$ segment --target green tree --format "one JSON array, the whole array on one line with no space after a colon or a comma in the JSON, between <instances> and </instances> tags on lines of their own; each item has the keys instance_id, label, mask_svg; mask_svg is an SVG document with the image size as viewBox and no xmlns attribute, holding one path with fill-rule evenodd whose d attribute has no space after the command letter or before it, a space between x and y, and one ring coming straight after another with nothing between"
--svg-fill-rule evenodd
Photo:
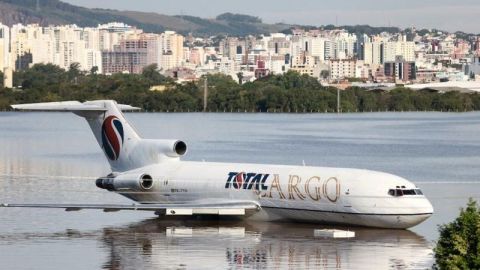
<instances>
[{"instance_id":1,"label":"green tree","mask_svg":"<svg viewBox=\"0 0 480 270\"><path fill-rule=\"evenodd\" d=\"M98 66L93 66L90 70L90 75L95 75L98 71L99 70Z\"/></svg>"},{"instance_id":2,"label":"green tree","mask_svg":"<svg viewBox=\"0 0 480 270\"><path fill-rule=\"evenodd\" d=\"M159 85L165 83L167 83L167 78L159 73L157 64L152 64L143 68L142 72L142 76L149 81L149 86L155 85Z\"/></svg>"},{"instance_id":3,"label":"green tree","mask_svg":"<svg viewBox=\"0 0 480 270\"><path fill-rule=\"evenodd\" d=\"M237 74L238 82L240 85L243 84L243 72L238 72Z\"/></svg>"},{"instance_id":4,"label":"green tree","mask_svg":"<svg viewBox=\"0 0 480 270\"><path fill-rule=\"evenodd\" d=\"M67 73L68 76L70 80L75 82L76 85L78 83L78 79L80 75L82 75L81 69L81 65L77 62L75 62L70 64L69 69Z\"/></svg>"},{"instance_id":5,"label":"green tree","mask_svg":"<svg viewBox=\"0 0 480 270\"><path fill-rule=\"evenodd\" d=\"M435 254L436 263L439 269L480 269L480 210L476 202L470 199L466 209L462 209L458 218L452 222L439 227L440 237L434 250Z\"/></svg>"},{"instance_id":6,"label":"green tree","mask_svg":"<svg viewBox=\"0 0 480 270\"><path fill-rule=\"evenodd\" d=\"M322 70L320 73L320 77L324 79L329 79L327 78L331 75L330 74L329 70Z\"/></svg>"},{"instance_id":7,"label":"green tree","mask_svg":"<svg viewBox=\"0 0 480 270\"><path fill-rule=\"evenodd\" d=\"M390 92L391 97L390 100L389 108L390 110L401 111L410 111L415 110L414 103L414 94L412 90L404 88L396 88Z\"/></svg>"}]
</instances>

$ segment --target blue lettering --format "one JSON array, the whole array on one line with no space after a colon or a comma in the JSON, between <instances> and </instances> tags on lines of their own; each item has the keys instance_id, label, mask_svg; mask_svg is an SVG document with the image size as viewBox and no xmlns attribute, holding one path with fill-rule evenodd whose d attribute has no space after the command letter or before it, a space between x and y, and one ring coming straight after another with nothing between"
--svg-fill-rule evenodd
<instances>
[{"instance_id":1,"label":"blue lettering","mask_svg":"<svg viewBox=\"0 0 480 270\"><path fill-rule=\"evenodd\" d=\"M261 182L261 190L268 190L268 186L265 185L265 183L269 176L269 174L265 174Z\"/></svg>"},{"instance_id":2,"label":"blue lettering","mask_svg":"<svg viewBox=\"0 0 480 270\"><path fill-rule=\"evenodd\" d=\"M231 172L228 174L229 176L226 183L225 188L229 188L231 187L231 183L232 179L239 173L233 172Z\"/></svg>"},{"instance_id":3,"label":"blue lettering","mask_svg":"<svg viewBox=\"0 0 480 270\"><path fill-rule=\"evenodd\" d=\"M226 188L244 189L249 190L254 189L258 191L264 190L268 190L268 186L264 184L268 181L269 174L246 173L240 172L241 173L235 172L229 172L225 187Z\"/></svg>"},{"instance_id":4,"label":"blue lettering","mask_svg":"<svg viewBox=\"0 0 480 270\"><path fill-rule=\"evenodd\" d=\"M248 185L250 180L252 177L256 175L256 173L248 173L246 178L245 179L243 186L243 190L244 189L250 189L250 185L249 187ZM248 186L248 188L246 187Z\"/></svg>"},{"instance_id":5,"label":"blue lettering","mask_svg":"<svg viewBox=\"0 0 480 270\"><path fill-rule=\"evenodd\" d=\"M259 190L259 184L262 178L262 174L257 174L254 178L250 183L248 187L248 189L252 189L252 188L255 183L255 189L258 190Z\"/></svg>"}]
</instances>

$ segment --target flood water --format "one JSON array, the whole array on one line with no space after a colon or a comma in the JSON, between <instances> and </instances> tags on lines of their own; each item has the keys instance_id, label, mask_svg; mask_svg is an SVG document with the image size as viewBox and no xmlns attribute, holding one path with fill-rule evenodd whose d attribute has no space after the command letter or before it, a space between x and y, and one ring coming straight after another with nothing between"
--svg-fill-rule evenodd
<instances>
[{"instance_id":1,"label":"flood water","mask_svg":"<svg viewBox=\"0 0 480 270\"><path fill-rule=\"evenodd\" d=\"M165 220L157 218L150 212L128 212L105 213L96 210L73 212L59 210L19 209L0 209L0 269L260 269L296 268L361 269L429 269L433 262L432 248L438 236L437 225L453 220L470 196L480 201L480 112L469 113L402 113L328 114L126 114L129 120L144 137L182 139L188 143L189 151L185 160L195 160L282 164L363 168L393 173L409 179L422 189L435 208L435 214L425 222L409 230L384 230L349 227L356 232L356 238L344 240L315 238L312 231L326 226L311 224L273 223L227 220ZM0 203L132 203L118 195L96 188L95 178L109 173L109 167L86 122L73 114L55 113L10 113L0 113Z\"/></svg>"}]
</instances>

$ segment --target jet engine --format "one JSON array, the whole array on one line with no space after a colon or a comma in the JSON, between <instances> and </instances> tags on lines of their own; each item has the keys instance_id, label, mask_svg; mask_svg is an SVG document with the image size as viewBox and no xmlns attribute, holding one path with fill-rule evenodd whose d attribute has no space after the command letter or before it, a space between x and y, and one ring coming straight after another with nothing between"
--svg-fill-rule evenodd
<instances>
[{"instance_id":1,"label":"jet engine","mask_svg":"<svg viewBox=\"0 0 480 270\"><path fill-rule=\"evenodd\" d=\"M153 140L149 142L155 144L156 148L159 153L164 153L166 156L171 157L180 157L186 154L187 150L187 147L186 143L180 140Z\"/></svg>"},{"instance_id":2,"label":"jet engine","mask_svg":"<svg viewBox=\"0 0 480 270\"><path fill-rule=\"evenodd\" d=\"M134 191L148 191L152 189L154 185L154 181L151 175L147 174L123 174L115 177L111 176L103 177L96 180L96 186L102 189L105 189L109 191L123 191L121 190L129 191L127 190Z\"/></svg>"}]
</instances>

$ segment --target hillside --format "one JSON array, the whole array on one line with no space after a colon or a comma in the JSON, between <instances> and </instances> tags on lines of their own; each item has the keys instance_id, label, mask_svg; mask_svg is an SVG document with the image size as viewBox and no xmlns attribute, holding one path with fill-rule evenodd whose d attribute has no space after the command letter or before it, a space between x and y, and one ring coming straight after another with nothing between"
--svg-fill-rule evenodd
<instances>
[{"instance_id":1,"label":"hillside","mask_svg":"<svg viewBox=\"0 0 480 270\"><path fill-rule=\"evenodd\" d=\"M100 24L116 21L125 23L142 29L147 32L159 33L168 30L173 30L185 35L191 33L197 36L227 35L236 36L254 35L277 32L287 32L299 25L281 24L264 24L260 18L246 15L227 13L209 19L191 16L172 16L155 13L132 11L123 11L108 9L91 9L73 5L56 0L38 0L38 7L37 0L0 0L0 22L10 26L17 23L27 24L32 23L37 23L44 26L49 25L75 24L82 27L94 27ZM343 26L326 25L320 28L327 29L343 29L356 34L377 34L383 32L398 32L402 30L395 27L372 27L367 25ZM299 26L308 29L319 28L312 26Z\"/></svg>"},{"instance_id":2,"label":"hillside","mask_svg":"<svg viewBox=\"0 0 480 270\"><path fill-rule=\"evenodd\" d=\"M154 13L127 11L122 11L106 9L90 9L73 5L56 0L39 0L39 6L35 0L0 0L0 19L2 23L10 26L17 23L38 23L42 25L57 24L76 24L80 26L97 26L98 24L116 21L123 22L143 29L148 32L161 32L167 29L176 31L184 34L191 33L199 35L213 35L222 34L237 35L258 34L288 30L292 26L281 24L265 24L258 18L245 15L223 14L214 19L207 19L190 16L171 16Z\"/></svg>"}]
</instances>

